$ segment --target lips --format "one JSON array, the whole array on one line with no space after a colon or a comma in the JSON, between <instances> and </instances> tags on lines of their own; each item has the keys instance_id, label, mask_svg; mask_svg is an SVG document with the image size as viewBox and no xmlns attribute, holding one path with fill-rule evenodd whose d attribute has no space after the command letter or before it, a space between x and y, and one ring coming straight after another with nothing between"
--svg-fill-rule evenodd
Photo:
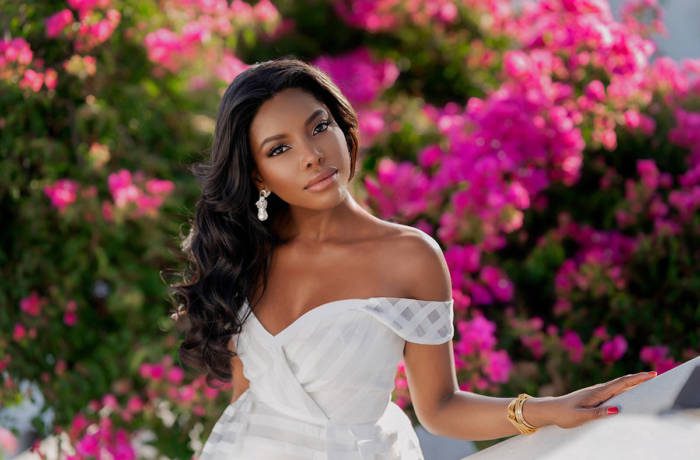
<instances>
[{"instance_id":1,"label":"lips","mask_svg":"<svg viewBox=\"0 0 700 460\"><path fill-rule=\"evenodd\" d=\"M324 168L320 173L315 176L306 184L305 189L310 187L315 184L322 181L327 178L334 174L337 170L336 168Z\"/></svg>"}]
</instances>

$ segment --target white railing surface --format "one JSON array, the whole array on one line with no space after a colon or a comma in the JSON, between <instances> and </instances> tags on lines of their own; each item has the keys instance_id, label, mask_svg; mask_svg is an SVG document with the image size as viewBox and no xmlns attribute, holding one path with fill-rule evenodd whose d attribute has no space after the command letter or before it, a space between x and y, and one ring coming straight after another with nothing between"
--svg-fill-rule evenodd
<instances>
[{"instance_id":1,"label":"white railing surface","mask_svg":"<svg viewBox=\"0 0 700 460\"><path fill-rule=\"evenodd\" d=\"M693 370L700 365L700 356L635 387L609 400L607 404L621 406L620 414L588 423L572 429L564 429L554 426L545 427L531 435L518 435L470 456L467 460L521 460L538 459L545 460L564 459L569 460L598 459L634 460L647 459L680 460L700 460L700 409L669 410ZM692 390L700 395L700 386Z\"/></svg>"}]
</instances>

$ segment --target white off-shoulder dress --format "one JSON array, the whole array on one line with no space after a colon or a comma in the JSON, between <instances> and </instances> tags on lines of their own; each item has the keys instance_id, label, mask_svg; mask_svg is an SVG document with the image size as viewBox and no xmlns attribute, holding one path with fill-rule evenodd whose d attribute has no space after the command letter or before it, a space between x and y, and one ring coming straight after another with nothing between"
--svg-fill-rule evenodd
<instances>
[{"instance_id":1,"label":"white off-shoulder dress","mask_svg":"<svg viewBox=\"0 0 700 460\"><path fill-rule=\"evenodd\" d=\"M453 301L432 301L392 297L373 297L331 301L311 309L278 334L270 334L250 310L246 301L240 315L246 318L240 334L234 335L237 352L243 364L244 374L250 383L249 388L234 402L227 406L215 424L201 451L200 460L264 460L268 459L341 460L393 459L412 460L423 458L415 430L406 414L391 399L395 375L406 341L424 344L441 344L453 339Z\"/></svg>"}]
</instances>

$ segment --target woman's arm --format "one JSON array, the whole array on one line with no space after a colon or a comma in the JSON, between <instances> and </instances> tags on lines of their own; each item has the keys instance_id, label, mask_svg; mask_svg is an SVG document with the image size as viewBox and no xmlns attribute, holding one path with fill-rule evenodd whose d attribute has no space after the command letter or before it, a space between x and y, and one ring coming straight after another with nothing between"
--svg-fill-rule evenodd
<instances>
[{"instance_id":1,"label":"woman's arm","mask_svg":"<svg viewBox=\"0 0 700 460\"><path fill-rule=\"evenodd\" d=\"M411 399L419 420L426 430L434 434L460 439L479 440L494 439L520 433L507 418L507 406L514 398L490 397L460 390L455 371L452 342L438 345L424 345L407 342L404 351L404 360ZM582 389L564 396L531 398L526 401L523 407L523 417L528 423L537 427L553 424L563 427L573 427L595 418L608 416L608 408L600 404L629 388L653 377L656 373L640 373L621 377L609 382ZM440 248L432 238L423 235L412 239L411 248L404 248L402 256L406 263L395 265L402 267L402 276L406 281L410 298L443 300L451 299L452 293L449 271Z\"/></svg>"},{"instance_id":2,"label":"woman's arm","mask_svg":"<svg viewBox=\"0 0 700 460\"><path fill-rule=\"evenodd\" d=\"M491 397L459 390L456 380L451 342L440 345L422 345L407 342L404 359L411 398L418 417L424 428L433 434L461 439L478 440L495 439L520 433L507 418L507 407L513 398ZM656 375L644 372L625 376L606 383L588 387L560 397L535 397L528 399L523 407L523 416L528 423L537 427L553 424L566 428L574 427L593 419L613 415L603 403L612 397Z\"/></svg>"},{"instance_id":3,"label":"woman's arm","mask_svg":"<svg viewBox=\"0 0 700 460\"><path fill-rule=\"evenodd\" d=\"M249 386L249 381L245 377L243 373L243 363L237 355L231 359L232 375L232 387L233 387L231 403L235 402L238 398ZM229 348L231 351L235 351L235 346L232 339L229 343Z\"/></svg>"}]
</instances>

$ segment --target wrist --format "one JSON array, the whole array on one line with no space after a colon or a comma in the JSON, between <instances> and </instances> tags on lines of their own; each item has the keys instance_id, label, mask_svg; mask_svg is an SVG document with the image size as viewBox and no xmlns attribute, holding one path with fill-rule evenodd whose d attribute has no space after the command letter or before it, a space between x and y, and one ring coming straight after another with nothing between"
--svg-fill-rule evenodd
<instances>
[{"instance_id":1,"label":"wrist","mask_svg":"<svg viewBox=\"0 0 700 460\"><path fill-rule=\"evenodd\" d=\"M538 428L553 424L554 424L555 402L555 397L532 397L527 399L522 409L523 411L523 417L529 424Z\"/></svg>"}]
</instances>

